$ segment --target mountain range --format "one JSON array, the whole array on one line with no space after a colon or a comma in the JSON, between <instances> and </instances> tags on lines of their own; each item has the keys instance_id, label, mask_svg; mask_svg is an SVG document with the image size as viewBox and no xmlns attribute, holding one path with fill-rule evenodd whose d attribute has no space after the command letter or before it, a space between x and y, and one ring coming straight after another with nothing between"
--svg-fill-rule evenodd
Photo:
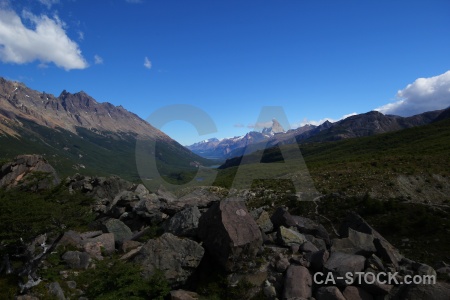
<instances>
[{"instance_id":1,"label":"mountain range","mask_svg":"<svg viewBox=\"0 0 450 300\"><path fill-rule=\"evenodd\" d=\"M449 113L449 109L427 112L409 117L404 117L393 115L385 115L377 111L373 111L348 117L342 120L333 123L326 121L319 126L308 124L295 129L284 131L276 120L273 120L273 125L269 128L265 128L260 132L252 131L243 136L218 140L214 138L187 146L188 149L201 156L208 158L227 159L243 155L246 151L248 153L282 144L288 144L312 142L334 141L351 138L368 136L405 129L428 124L439 119L445 118L444 115ZM274 132L273 128L278 128Z\"/></svg>"},{"instance_id":2,"label":"mountain range","mask_svg":"<svg viewBox=\"0 0 450 300\"><path fill-rule=\"evenodd\" d=\"M135 180L139 177L136 168L136 141L139 139L156 145L155 155L159 172L166 175L175 172L195 170L196 166L210 163L205 159L199 157L159 130L121 106L115 106L109 103L99 103L83 91L73 94L64 90L58 97L47 93L33 90L21 83L0 78L0 156L3 160L8 159L20 154L43 154L54 165L61 174L66 175L72 174L74 170L90 174L120 174L126 178Z\"/></svg>"}]
</instances>

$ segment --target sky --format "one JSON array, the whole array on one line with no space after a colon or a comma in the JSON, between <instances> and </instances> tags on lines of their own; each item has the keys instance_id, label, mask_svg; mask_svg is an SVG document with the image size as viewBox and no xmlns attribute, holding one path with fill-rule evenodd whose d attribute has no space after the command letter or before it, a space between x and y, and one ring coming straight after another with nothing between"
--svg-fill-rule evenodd
<instances>
[{"instance_id":1,"label":"sky","mask_svg":"<svg viewBox=\"0 0 450 300\"><path fill-rule=\"evenodd\" d=\"M0 77L22 82L31 88L58 96L64 90L74 93L83 90L98 101L120 105L144 119L169 105L184 104L203 110L214 121L217 131L200 136L195 127L186 121L172 121L160 128L183 145L214 137L220 138L238 136L255 129L261 109L266 106L281 106L288 120L283 126L294 128L310 123L317 125L326 120L335 121L353 114L377 110L383 113L406 116L450 106L450 0L376 0L232 0L222 1L200 0L0 0Z\"/></svg>"}]
</instances>

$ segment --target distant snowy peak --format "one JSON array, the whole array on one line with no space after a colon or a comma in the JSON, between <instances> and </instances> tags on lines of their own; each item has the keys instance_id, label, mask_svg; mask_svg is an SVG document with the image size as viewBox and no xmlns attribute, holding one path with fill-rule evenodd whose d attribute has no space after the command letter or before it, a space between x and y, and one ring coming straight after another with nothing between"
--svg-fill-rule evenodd
<instances>
[{"instance_id":1,"label":"distant snowy peak","mask_svg":"<svg viewBox=\"0 0 450 300\"><path fill-rule=\"evenodd\" d=\"M273 119L272 122L272 126L268 128L264 128L262 131L263 134L268 134L272 136L273 135L277 133L284 133L285 131L280 123L275 119Z\"/></svg>"}]
</instances>

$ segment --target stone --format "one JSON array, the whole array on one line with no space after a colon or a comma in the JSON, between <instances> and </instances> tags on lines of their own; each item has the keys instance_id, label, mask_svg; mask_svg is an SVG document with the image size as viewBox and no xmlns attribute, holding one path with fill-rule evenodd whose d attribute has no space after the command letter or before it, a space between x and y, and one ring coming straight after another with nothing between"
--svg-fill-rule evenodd
<instances>
[{"instance_id":1,"label":"stone","mask_svg":"<svg viewBox=\"0 0 450 300\"><path fill-rule=\"evenodd\" d=\"M10 188L19 186L26 187L30 190L33 191L48 189L59 184L60 180L54 168L40 155L18 155L13 161L0 166L0 187Z\"/></svg>"},{"instance_id":2,"label":"stone","mask_svg":"<svg viewBox=\"0 0 450 300\"><path fill-rule=\"evenodd\" d=\"M270 219L275 229L278 229L280 226L289 227L297 225L292 216L287 210L285 207L279 207L272 215Z\"/></svg>"},{"instance_id":3,"label":"stone","mask_svg":"<svg viewBox=\"0 0 450 300\"><path fill-rule=\"evenodd\" d=\"M336 278L341 277L345 278L346 273L351 273L355 274L356 272L360 272L364 270L365 262L365 257L363 256L350 254L339 252L332 252L329 258L325 264L324 263L324 268L326 272L332 272L335 278L336 282L340 285L342 285L344 281Z\"/></svg>"},{"instance_id":4,"label":"stone","mask_svg":"<svg viewBox=\"0 0 450 300\"><path fill-rule=\"evenodd\" d=\"M83 245L83 249L92 257L98 259L102 259L103 253L109 255L113 254L115 251L115 239L113 233L106 233L95 237L87 239L82 241Z\"/></svg>"},{"instance_id":5,"label":"stone","mask_svg":"<svg viewBox=\"0 0 450 300\"><path fill-rule=\"evenodd\" d=\"M246 209L243 199L239 198L228 198L222 201L214 203L200 218L198 234L208 252L228 271L234 271L240 269L247 263L252 261L262 246L262 238L260 230L258 226Z\"/></svg>"},{"instance_id":6,"label":"stone","mask_svg":"<svg viewBox=\"0 0 450 300\"><path fill-rule=\"evenodd\" d=\"M308 253L307 257L306 255L308 261L309 261L311 269L315 272L320 272L322 271L325 264L328 261L329 257L329 252L326 250L322 250L312 253Z\"/></svg>"},{"instance_id":7,"label":"stone","mask_svg":"<svg viewBox=\"0 0 450 300\"><path fill-rule=\"evenodd\" d=\"M170 233L166 233L156 239L152 239L145 243L137 254L133 257L133 262L142 265L143 269L143 275L148 278L154 274L155 270L159 269L163 272L165 277L173 287L177 287L182 286L196 269L204 255L204 248L194 241L177 237Z\"/></svg>"},{"instance_id":8,"label":"stone","mask_svg":"<svg viewBox=\"0 0 450 300\"><path fill-rule=\"evenodd\" d=\"M197 237L198 227L199 221L201 214L197 206L188 207L178 212L164 224L164 230L173 234L177 236L184 237Z\"/></svg>"},{"instance_id":9,"label":"stone","mask_svg":"<svg viewBox=\"0 0 450 300\"><path fill-rule=\"evenodd\" d=\"M302 298L309 299L312 295L312 277L307 268L300 266L292 265L287 269L284 281L284 286L283 295L284 299L298 298Z\"/></svg>"},{"instance_id":10,"label":"stone","mask_svg":"<svg viewBox=\"0 0 450 300\"><path fill-rule=\"evenodd\" d=\"M330 239L329 235L327 231L323 226L308 218L300 216L292 216L293 221L294 219L295 225L296 227L299 232L305 234L310 234L325 241L329 246L330 242Z\"/></svg>"},{"instance_id":11,"label":"stone","mask_svg":"<svg viewBox=\"0 0 450 300\"><path fill-rule=\"evenodd\" d=\"M59 300L64 300L66 299L63 291L59 283L57 282L51 282L48 287L49 293L56 297Z\"/></svg>"},{"instance_id":12,"label":"stone","mask_svg":"<svg viewBox=\"0 0 450 300\"><path fill-rule=\"evenodd\" d=\"M399 295L399 299L418 300L426 299L441 300L448 300L450 293L450 283L438 282L436 284L416 285L407 285L405 290Z\"/></svg>"},{"instance_id":13,"label":"stone","mask_svg":"<svg viewBox=\"0 0 450 300\"><path fill-rule=\"evenodd\" d=\"M273 231L273 225L270 219L270 217L267 211L262 211L260 215L256 218L256 222L257 224L264 233L267 233Z\"/></svg>"},{"instance_id":14,"label":"stone","mask_svg":"<svg viewBox=\"0 0 450 300\"><path fill-rule=\"evenodd\" d=\"M280 226L278 230L278 235L277 235L279 243L284 246L288 246L288 247L294 244L302 245L306 240L305 236L304 235L293 230L285 227L284 226Z\"/></svg>"},{"instance_id":15,"label":"stone","mask_svg":"<svg viewBox=\"0 0 450 300\"><path fill-rule=\"evenodd\" d=\"M282 273L289 267L290 263L288 259L284 257L280 259L279 259L276 264L276 271Z\"/></svg>"},{"instance_id":16,"label":"stone","mask_svg":"<svg viewBox=\"0 0 450 300\"><path fill-rule=\"evenodd\" d=\"M381 271L385 271L385 268L382 261L379 257L374 254L372 254L367 260L366 262L367 266L375 270Z\"/></svg>"},{"instance_id":17,"label":"stone","mask_svg":"<svg viewBox=\"0 0 450 300\"><path fill-rule=\"evenodd\" d=\"M354 286L347 286L342 293L346 300L373 300L373 296L366 291L362 288Z\"/></svg>"},{"instance_id":18,"label":"stone","mask_svg":"<svg viewBox=\"0 0 450 300\"><path fill-rule=\"evenodd\" d=\"M170 292L171 300L195 300L199 299L199 295L197 293L189 291L183 290L175 290Z\"/></svg>"},{"instance_id":19,"label":"stone","mask_svg":"<svg viewBox=\"0 0 450 300\"><path fill-rule=\"evenodd\" d=\"M329 286L325 287L321 287L316 291L315 295L315 299L318 300L346 300L346 299L341 292L336 286Z\"/></svg>"},{"instance_id":20,"label":"stone","mask_svg":"<svg viewBox=\"0 0 450 300\"><path fill-rule=\"evenodd\" d=\"M277 293L275 287L272 285L268 285L263 288L263 292L266 297L266 298L271 299L275 299L277 297Z\"/></svg>"},{"instance_id":21,"label":"stone","mask_svg":"<svg viewBox=\"0 0 450 300\"><path fill-rule=\"evenodd\" d=\"M320 250L312 243L308 241L305 241L302 245L301 243L299 250L302 252L316 252Z\"/></svg>"},{"instance_id":22,"label":"stone","mask_svg":"<svg viewBox=\"0 0 450 300\"><path fill-rule=\"evenodd\" d=\"M375 246L376 250L376 255L381 258L385 261L390 263L397 269L402 258L398 250L394 247L375 230L360 216L354 212L350 212L346 217L344 221L339 230L340 236L343 237L349 237L350 231L349 229L352 229L358 232L367 234L373 236L374 240L373 242Z\"/></svg>"},{"instance_id":23,"label":"stone","mask_svg":"<svg viewBox=\"0 0 450 300\"><path fill-rule=\"evenodd\" d=\"M88 253L76 251L67 251L62 257L63 260L68 264L70 268L75 269L87 269L89 265L91 259Z\"/></svg>"},{"instance_id":24,"label":"stone","mask_svg":"<svg viewBox=\"0 0 450 300\"><path fill-rule=\"evenodd\" d=\"M143 245L141 244L143 243L136 241L132 240L128 240L123 243L121 249L123 253L125 253L129 251L137 248Z\"/></svg>"},{"instance_id":25,"label":"stone","mask_svg":"<svg viewBox=\"0 0 450 300\"><path fill-rule=\"evenodd\" d=\"M133 234L132 233L130 228L121 221L116 219L109 219L103 224L104 226L104 231L105 231L109 233L113 233L115 242L119 244L123 244L122 243L127 240L130 240Z\"/></svg>"}]
</instances>

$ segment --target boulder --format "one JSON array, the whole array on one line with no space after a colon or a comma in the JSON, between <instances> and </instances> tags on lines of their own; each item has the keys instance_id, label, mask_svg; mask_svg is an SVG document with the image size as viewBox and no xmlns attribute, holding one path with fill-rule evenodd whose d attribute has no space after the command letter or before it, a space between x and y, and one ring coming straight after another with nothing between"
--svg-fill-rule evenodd
<instances>
[{"instance_id":1,"label":"boulder","mask_svg":"<svg viewBox=\"0 0 450 300\"><path fill-rule=\"evenodd\" d=\"M284 299L299 298L309 299L312 295L312 277L307 268L301 266L291 265L287 270L285 275L283 295Z\"/></svg>"},{"instance_id":2,"label":"boulder","mask_svg":"<svg viewBox=\"0 0 450 300\"><path fill-rule=\"evenodd\" d=\"M103 224L104 226L104 231L113 234L116 243L121 244L125 241L131 239L133 234L132 233L130 228L121 221L116 219L109 219Z\"/></svg>"},{"instance_id":3,"label":"boulder","mask_svg":"<svg viewBox=\"0 0 450 300\"><path fill-rule=\"evenodd\" d=\"M200 217L198 234L208 252L228 271L234 271L243 267L243 263L251 261L255 256L262 245L262 238L260 230L258 226L246 209L243 199L239 198L229 198L215 203Z\"/></svg>"},{"instance_id":4,"label":"boulder","mask_svg":"<svg viewBox=\"0 0 450 300\"><path fill-rule=\"evenodd\" d=\"M350 229L354 229L352 230L374 236L373 237L373 242L376 249L376 255L381 258L385 261L390 263L397 269L402 258L402 257L396 248L394 247L366 222L362 217L355 213L351 211L347 216L340 228L339 232L342 237L350 237Z\"/></svg>"},{"instance_id":5,"label":"boulder","mask_svg":"<svg viewBox=\"0 0 450 300\"><path fill-rule=\"evenodd\" d=\"M197 243L191 240L177 237L170 233L166 233L156 239L152 239L145 243L133 259L134 262L143 266L143 275L147 277L152 276L157 269L161 270L166 278L173 287L178 287L183 285L198 266L204 254L204 249Z\"/></svg>"},{"instance_id":6,"label":"boulder","mask_svg":"<svg viewBox=\"0 0 450 300\"><path fill-rule=\"evenodd\" d=\"M53 282L48 285L48 289L49 293L59 300L65 300L66 298L62 289L59 283L55 281L56 282Z\"/></svg>"},{"instance_id":7,"label":"boulder","mask_svg":"<svg viewBox=\"0 0 450 300\"><path fill-rule=\"evenodd\" d=\"M62 257L63 260L67 263L70 268L75 269L87 269L91 260L89 254L85 252L73 251L67 251Z\"/></svg>"},{"instance_id":8,"label":"boulder","mask_svg":"<svg viewBox=\"0 0 450 300\"><path fill-rule=\"evenodd\" d=\"M188 207L177 213L164 224L164 230L173 234L177 236L186 237L196 237L197 235L199 221L201 214L199 210L196 206Z\"/></svg>"},{"instance_id":9,"label":"boulder","mask_svg":"<svg viewBox=\"0 0 450 300\"><path fill-rule=\"evenodd\" d=\"M19 155L11 162L0 166L0 187L4 187L9 188L19 186L24 186L33 191L41 190L50 188L60 183L60 180L54 168L40 155Z\"/></svg>"},{"instance_id":10,"label":"boulder","mask_svg":"<svg viewBox=\"0 0 450 300\"><path fill-rule=\"evenodd\" d=\"M347 300L336 286L328 286L324 287L320 287L316 292L315 295L315 299L318 300Z\"/></svg>"},{"instance_id":11,"label":"boulder","mask_svg":"<svg viewBox=\"0 0 450 300\"><path fill-rule=\"evenodd\" d=\"M364 270L365 262L365 256L355 255L339 252L332 252L328 260L324 265L325 272L332 272L335 278L336 283L343 284L344 281L336 278L339 277L345 278L347 272L355 274L356 272L360 272Z\"/></svg>"},{"instance_id":12,"label":"boulder","mask_svg":"<svg viewBox=\"0 0 450 300\"><path fill-rule=\"evenodd\" d=\"M322 271L325 264L328 261L329 257L329 252L326 250L320 250L320 251L309 253L306 256L308 261L309 261L311 269L315 272L319 272Z\"/></svg>"},{"instance_id":13,"label":"boulder","mask_svg":"<svg viewBox=\"0 0 450 300\"><path fill-rule=\"evenodd\" d=\"M437 282L436 284L416 285L408 285L404 291L400 296L399 299L418 300L426 299L441 300L448 300L450 293L450 283Z\"/></svg>"},{"instance_id":14,"label":"boulder","mask_svg":"<svg viewBox=\"0 0 450 300\"><path fill-rule=\"evenodd\" d=\"M270 219L270 218L269 214L265 211L263 211L256 220L256 222L262 231L266 233L273 231L273 225Z\"/></svg>"},{"instance_id":15,"label":"boulder","mask_svg":"<svg viewBox=\"0 0 450 300\"><path fill-rule=\"evenodd\" d=\"M306 240L305 236L302 234L297 232L297 231L287 228L283 226L280 226L278 230L278 235L277 235L279 243L284 246L290 246L295 244L302 245Z\"/></svg>"},{"instance_id":16,"label":"boulder","mask_svg":"<svg viewBox=\"0 0 450 300\"><path fill-rule=\"evenodd\" d=\"M181 290L175 290L170 292L171 300L195 300L199 299L199 295L197 293L189 291Z\"/></svg>"}]
</instances>

